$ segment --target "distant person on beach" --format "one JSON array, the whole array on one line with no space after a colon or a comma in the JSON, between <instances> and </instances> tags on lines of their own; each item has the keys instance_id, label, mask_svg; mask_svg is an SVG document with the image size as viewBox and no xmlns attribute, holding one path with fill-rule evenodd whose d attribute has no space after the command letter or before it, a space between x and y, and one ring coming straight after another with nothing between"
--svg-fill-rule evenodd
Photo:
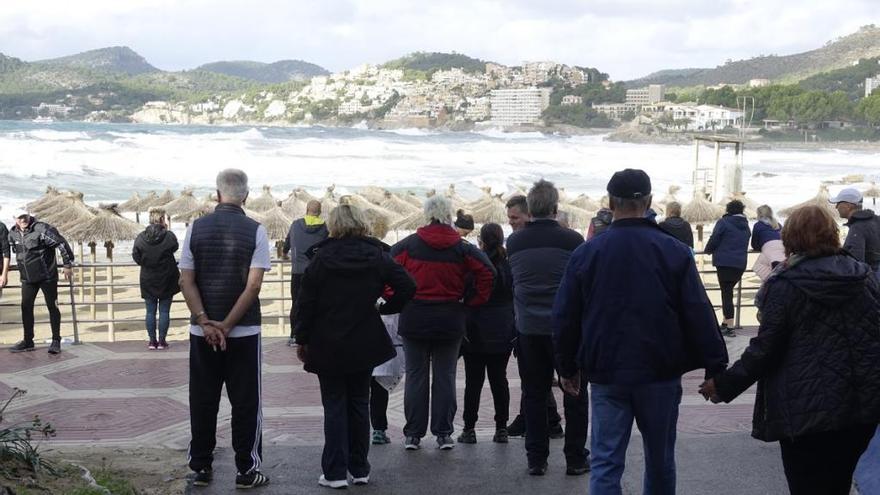
<instances>
[{"instance_id":1,"label":"distant person on beach","mask_svg":"<svg viewBox=\"0 0 880 495\"><path fill-rule=\"evenodd\" d=\"M475 227L473 216L465 213L464 210L459 209L456 213L456 218L453 224L456 230L463 239L466 239L473 231Z\"/></svg>"},{"instance_id":2,"label":"distant person on beach","mask_svg":"<svg viewBox=\"0 0 880 495\"><path fill-rule=\"evenodd\" d=\"M732 200L726 206L726 214L716 222L711 235L705 247L705 252L712 255L712 263L716 270L721 294L723 315L724 319L720 329L725 337L735 337L734 324L735 320L734 289L741 279L747 265L750 234L748 218L744 214L744 204L738 200Z\"/></svg>"},{"instance_id":3,"label":"distant person on beach","mask_svg":"<svg viewBox=\"0 0 880 495\"><path fill-rule=\"evenodd\" d=\"M181 272L181 289L191 314L189 368L190 373L189 396L192 441L189 448L189 466L196 474L192 484L205 487L212 481L217 417L223 385L232 407L231 418L232 443L237 471L235 482L237 488L251 488L267 485L270 479L262 473L261 350L261 314L259 296L265 272L271 269L268 238L265 227L246 216L242 207L249 193L247 176L242 170L226 169L219 173L216 180L219 203L213 212L194 221L186 233L179 265Z\"/></svg>"},{"instance_id":4,"label":"distant person on beach","mask_svg":"<svg viewBox=\"0 0 880 495\"><path fill-rule=\"evenodd\" d=\"M787 259L757 293L756 303L763 316L756 337L752 338L739 360L727 370L706 381L699 389L702 395L713 402L731 402L757 382L752 437L767 442L779 442L785 475L792 494L846 495L850 493L856 465L875 433L880 417L880 288L871 268L841 249L838 224L831 214L820 206L806 206L791 213L781 233Z\"/></svg>"},{"instance_id":5,"label":"distant person on beach","mask_svg":"<svg viewBox=\"0 0 880 495\"><path fill-rule=\"evenodd\" d=\"M675 442L679 408L682 396L682 375L689 370L705 368L707 377L724 370L727 362L727 351L719 332L715 315L689 249L663 231L644 215L652 200L650 178L641 170L628 169L614 173L607 186L614 219L608 230L575 250L565 270L553 308L553 345L567 399L584 392L589 380L592 412L591 423L592 471L589 482L589 494L619 494L634 420L641 433L645 461L643 494L676 494Z\"/></svg>"},{"instance_id":6,"label":"distant person on beach","mask_svg":"<svg viewBox=\"0 0 880 495\"><path fill-rule=\"evenodd\" d=\"M526 196L522 195L514 195L506 203L508 222L514 232L515 232L523 228L530 219L527 204Z\"/></svg>"},{"instance_id":7,"label":"distant person on beach","mask_svg":"<svg viewBox=\"0 0 880 495\"><path fill-rule=\"evenodd\" d=\"M406 378L404 399L406 450L417 450L428 429L429 409L431 419L430 430L436 437L437 446L442 450L452 449L455 443L452 437L457 406L456 399L456 379L457 363L466 327L466 307L480 306L488 301L493 287L494 267L486 256L475 246L463 240L452 226L452 211L449 199L439 194L426 199L423 208L426 225L393 246L390 253L416 281L417 289L414 298L404 307L399 320L399 334L402 338L406 362ZM466 299L465 292L468 280L472 281L473 295Z\"/></svg>"},{"instance_id":8,"label":"distant person on beach","mask_svg":"<svg viewBox=\"0 0 880 495\"><path fill-rule=\"evenodd\" d=\"M767 280L776 266L785 260L786 256L781 238L781 232L782 226L774 216L772 209L767 205L763 205L757 208L758 221L754 225L752 232L751 243L752 249L760 253L753 267L755 274L763 281Z\"/></svg>"},{"instance_id":9,"label":"distant person on beach","mask_svg":"<svg viewBox=\"0 0 880 495\"><path fill-rule=\"evenodd\" d=\"M829 200L836 208L841 218L846 219L846 224L848 231L843 247L857 259L866 263L876 272L880 269L880 220L871 209L863 209L863 196L859 191L853 188L845 188L837 196Z\"/></svg>"},{"instance_id":10,"label":"distant person on beach","mask_svg":"<svg viewBox=\"0 0 880 495\"><path fill-rule=\"evenodd\" d=\"M292 274L290 290L293 303L290 312L290 319L292 322L295 318L296 299L300 289L303 275L310 262L308 254L311 248L328 237L329 233L324 221L321 217L322 209L320 201L311 199L307 204L305 216L293 222L283 245L283 254L290 252L292 263ZM288 345L294 345L293 327L291 330L290 338Z\"/></svg>"},{"instance_id":11,"label":"distant person on beach","mask_svg":"<svg viewBox=\"0 0 880 495\"><path fill-rule=\"evenodd\" d=\"M504 235L501 226L495 223L486 223L481 228L477 243L495 267L496 277L492 292L487 304L467 310L466 338L462 346L465 371L464 409L463 414L464 428L457 441L461 443L477 443L475 428L477 422L481 393L487 373L494 403L495 433L492 440L497 443L508 443L507 423L509 412L510 395L507 377L507 367L515 337L512 276L504 245Z\"/></svg>"},{"instance_id":12,"label":"distant person on beach","mask_svg":"<svg viewBox=\"0 0 880 495\"><path fill-rule=\"evenodd\" d=\"M174 233L167 229L165 209L152 207L149 212L149 224L145 230L138 235L133 245L132 258L140 267L140 291L146 305L146 328L149 340L148 350L163 350L169 348L166 339L170 324L170 310L173 296L179 292L179 282L180 274L174 254L178 249L178 241ZM158 336L157 333L157 309L158 311Z\"/></svg>"},{"instance_id":13,"label":"distant person on beach","mask_svg":"<svg viewBox=\"0 0 880 495\"><path fill-rule=\"evenodd\" d=\"M509 237L507 247L513 280L518 364L523 396L523 414L525 421L525 444L529 475L541 476L546 473L550 451L550 431L546 396L551 393L556 382L556 362L552 344L551 310L561 278L572 252L583 243L583 237L575 231L561 227L555 219L558 210L559 192L553 184L542 179L534 184L527 196L528 206L532 221ZM566 420L564 452L567 466L566 474L581 475L589 471L589 452L586 448L588 413L586 386L578 395L564 397L563 407Z\"/></svg>"},{"instance_id":14,"label":"distant person on beach","mask_svg":"<svg viewBox=\"0 0 880 495\"><path fill-rule=\"evenodd\" d=\"M613 215L611 209L602 207L590 221L586 238L587 241L591 240L596 236L606 231L611 224Z\"/></svg>"},{"instance_id":15,"label":"distant person on beach","mask_svg":"<svg viewBox=\"0 0 880 495\"><path fill-rule=\"evenodd\" d=\"M21 210L14 213L15 224L7 237L11 252L15 252L21 285L21 309L24 339L10 348L10 352L34 351L34 305L38 292L42 291L49 313L52 341L48 349L49 354L59 354L61 350L61 335L60 331L61 315L57 304L58 292L58 270L55 252L57 248L62 257L64 278L69 282L73 279L72 267L74 260L74 255L68 243L53 226L38 220L25 211Z\"/></svg>"},{"instance_id":16,"label":"distant person on beach","mask_svg":"<svg viewBox=\"0 0 880 495\"><path fill-rule=\"evenodd\" d=\"M416 292L415 283L402 266L395 262L385 250L381 241L368 236L369 228L363 212L355 206L342 202L328 215L329 238L317 245L316 253L304 274L295 319L291 322L297 345L297 354L307 371L318 375L324 413L324 429L325 443L321 462L322 472L318 481L321 486L343 489L349 485L349 475L354 485L368 484L371 472L368 456L370 441L370 395L373 369L394 357L396 352L379 314L397 314ZM377 307L377 301L384 296L389 298Z\"/></svg>"},{"instance_id":17,"label":"distant person on beach","mask_svg":"<svg viewBox=\"0 0 880 495\"><path fill-rule=\"evenodd\" d=\"M11 254L9 240L9 231L5 223L5 222L0 221L0 254L2 254L2 269L0 269L0 295L2 295L2 291L8 285L8 275L10 267Z\"/></svg>"},{"instance_id":18,"label":"distant person on beach","mask_svg":"<svg viewBox=\"0 0 880 495\"><path fill-rule=\"evenodd\" d=\"M692 249L694 248L693 230L691 226L688 222L681 218L681 213L682 207L680 203L672 201L666 205L666 217L663 221L659 223L660 228L680 241Z\"/></svg>"}]
</instances>

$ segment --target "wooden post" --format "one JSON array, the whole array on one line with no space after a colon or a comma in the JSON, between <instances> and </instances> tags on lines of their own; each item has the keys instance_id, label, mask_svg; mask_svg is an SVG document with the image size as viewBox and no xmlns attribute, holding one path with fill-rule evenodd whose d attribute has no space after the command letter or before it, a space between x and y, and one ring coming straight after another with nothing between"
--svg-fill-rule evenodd
<instances>
[{"instance_id":1,"label":"wooden post","mask_svg":"<svg viewBox=\"0 0 880 495\"><path fill-rule=\"evenodd\" d=\"M96 242L90 242L89 245L92 265L90 271L90 289L91 303L92 301L90 312L92 321L96 319L96 266L95 268L96 260Z\"/></svg>"},{"instance_id":2,"label":"wooden post","mask_svg":"<svg viewBox=\"0 0 880 495\"><path fill-rule=\"evenodd\" d=\"M79 261L80 265L78 269L79 275L79 292L80 302L84 302L85 298L85 294L84 283L85 282L84 275L84 270L83 266L84 258L84 249L83 244L81 241L79 244Z\"/></svg>"},{"instance_id":3,"label":"wooden post","mask_svg":"<svg viewBox=\"0 0 880 495\"><path fill-rule=\"evenodd\" d=\"M110 320L108 324L108 342L115 342L115 324L113 320L115 319L115 314L113 302L114 298L114 281L113 258L113 245L112 241L108 241L104 244L107 249L108 267L108 307L108 320Z\"/></svg>"},{"instance_id":4,"label":"wooden post","mask_svg":"<svg viewBox=\"0 0 880 495\"><path fill-rule=\"evenodd\" d=\"M281 335L283 336L287 333L285 332L286 326L286 319L284 315L285 302L284 297L285 292L284 273L284 263L282 258L279 258L279 278L281 281L279 294L280 292L280 307L279 326L281 331Z\"/></svg>"}]
</instances>

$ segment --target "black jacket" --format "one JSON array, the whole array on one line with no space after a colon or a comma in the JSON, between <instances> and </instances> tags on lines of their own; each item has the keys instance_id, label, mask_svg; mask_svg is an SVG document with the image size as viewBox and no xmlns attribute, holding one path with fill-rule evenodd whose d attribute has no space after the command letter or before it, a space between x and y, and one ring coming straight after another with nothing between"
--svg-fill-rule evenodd
<instances>
[{"instance_id":1,"label":"black jacket","mask_svg":"<svg viewBox=\"0 0 880 495\"><path fill-rule=\"evenodd\" d=\"M716 222L711 235L705 246L705 252L712 255L712 264L716 267L730 267L744 270L747 266L749 245L749 240L751 236L748 219L743 215L728 215L724 216Z\"/></svg>"},{"instance_id":2,"label":"black jacket","mask_svg":"<svg viewBox=\"0 0 880 495\"><path fill-rule=\"evenodd\" d=\"M296 343L307 346L306 371L321 374L341 375L370 370L394 357L396 353L379 314L396 314L414 294L417 287L406 271L385 252L380 242L371 238L330 238L318 244L315 255L304 273L301 290L296 299L296 312L292 322ZM384 295L389 299L377 310L377 300Z\"/></svg>"},{"instance_id":3,"label":"black jacket","mask_svg":"<svg viewBox=\"0 0 880 495\"><path fill-rule=\"evenodd\" d=\"M727 371L715 377L717 391L722 400L729 402L758 381L753 420L753 437L767 441L790 439L809 434L840 430L859 425L876 425L880 420L880 286L869 267L847 255L842 254L803 260L783 269L766 281L759 294L758 303L762 316L759 331L739 360Z\"/></svg>"},{"instance_id":4,"label":"black jacket","mask_svg":"<svg viewBox=\"0 0 880 495\"><path fill-rule=\"evenodd\" d=\"M516 332L514 321L513 296L513 287L511 270L507 259L502 259L494 264L496 271L496 276L492 292L487 303L479 307L467 308L466 339L463 344L464 351L472 353L491 354L504 354L511 351Z\"/></svg>"},{"instance_id":5,"label":"black jacket","mask_svg":"<svg viewBox=\"0 0 880 495\"><path fill-rule=\"evenodd\" d=\"M9 231L6 225L0 220L0 252L3 258L10 258L11 256L9 240Z\"/></svg>"},{"instance_id":6,"label":"black jacket","mask_svg":"<svg viewBox=\"0 0 880 495\"><path fill-rule=\"evenodd\" d=\"M690 224L680 217L669 217L659 223L659 227L692 249L694 246L693 231Z\"/></svg>"},{"instance_id":7,"label":"black jacket","mask_svg":"<svg viewBox=\"0 0 880 495\"><path fill-rule=\"evenodd\" d=\"M848 228L848 233L843 247L857 259L866 263L876 271L880 266L880 218L871 210L861 210L854 212L846 224Z\"/></svg>"},{"instance_id":8,"label":"black jacket","mask_svg":"<svg viewBox=\"0 0 880 495\"><path fill-rule=\"evenodd\" d=\"M179 292L179 281L180 275L174 255L178 248L178 242L175 234L161 225L151 224L137 237L133 245L132 258L141 267L140 274L140 283L141 297L145 299L167 299Z\"/></svg>"},{"instance_id":9,"label":"black jacket","mask_svg":"<svg viewBox=\"0 0 880 495\"><path fill-rule=\"evenodd\" d=\"M58 281L58 269L56 259L55 249L59 249L65 267L71 267L74 261L74 254L66 240L51 225L37 221L34 217L30 217L28 226L23 233L16 224L9 233L8 238L12 250L16 256L16 260L22 282L31 283L38 283L44 281Z\"/></svg>"}]
</instances>

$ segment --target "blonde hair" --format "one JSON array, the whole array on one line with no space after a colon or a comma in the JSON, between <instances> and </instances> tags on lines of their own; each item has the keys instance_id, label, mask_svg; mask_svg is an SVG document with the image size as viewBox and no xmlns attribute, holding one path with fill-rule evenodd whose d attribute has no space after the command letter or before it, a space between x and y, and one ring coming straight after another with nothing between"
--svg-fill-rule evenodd
<instances>
[{"instance_id":1,"label":"blonde hair","mask_svg":"<svg viewBox=\"0 0 880 495\"><path fill-rule=\"evenodd\" d=\"M673 201L666 204L666 217L680 217L682 208L680 203Z\"/></svg>"},{"instance_id":2,"label":"blonde hair","mask_svg":"<svg viewBox=\"0 0 880 495\"><path fill-rule=\"evenodd\" d=\"M774 218L773 212L770 206L766 205L762 205L757 208L756 213L759 220L766 220L773 229L779 229L779 225L778 221Z\"/></svg>"},{"instance_id":3,"label":"blonde hair","mask_svg":"<svg viewBox=\"0 0 880 495\"><path fill-rule=\"evenodd\" d=\"M339 200L339 205L330 212L327 221L327 226L330 237L336 238L355 237L359 237L368 236L370 229L367 220L363 212L356 207L350 204L350 197L344 196Z\"/></svg>"},{"instance_id":4,"label":"blonde hair","mask_svg":"<svg viewBox=\"0 0 880 495\"><path fill-rule=\"evenodd\" d=\"M161 223L166 216L166 209L159 207L153 207L149 209L149 224L157 224Z\"/></svg>"}]
</instances>

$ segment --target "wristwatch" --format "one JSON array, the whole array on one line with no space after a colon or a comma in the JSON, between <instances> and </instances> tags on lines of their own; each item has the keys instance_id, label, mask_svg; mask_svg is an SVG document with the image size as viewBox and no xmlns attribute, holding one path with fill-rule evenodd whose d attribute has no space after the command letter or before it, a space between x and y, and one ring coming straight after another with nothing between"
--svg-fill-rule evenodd
<instances>
[{"instance_id":1,"label":"wristwatch","mask_svg":"<svg viewBox=\"0 0 880 495\"><path fill-rule=\"evenodd\" d=\"M206 315L206 311L202 311L194 315L192 315L192 319L193 321L197 321L200 316Z\"/></svg>"}]
</instances>

